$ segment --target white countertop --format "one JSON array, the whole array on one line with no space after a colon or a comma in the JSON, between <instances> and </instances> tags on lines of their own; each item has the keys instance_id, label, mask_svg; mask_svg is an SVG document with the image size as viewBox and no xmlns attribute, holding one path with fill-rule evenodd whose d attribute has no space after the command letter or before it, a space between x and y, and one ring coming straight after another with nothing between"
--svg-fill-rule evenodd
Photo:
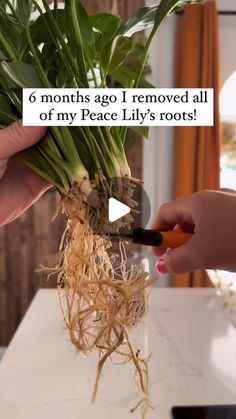
<instances>
[{"instance_id":1,"label":"white countertop","mask_svg":"<svg viewBox=\"0 0 236 419\"><path fill-rule=\"evenodd\" d=\"M141 417L137 410L133 415L129 411L138 400L131 365L114 365L109 361L105 365L95 405L90 403L97 362L97 354L92 354L87 358L75 353L64 328L55 290L42 290L38 293L13 339L0 365L0 417L4 419L136 419ZM143 354L153 353L149 362L151 393L154 409L147 418L154 419L169 419L171 407L177 405L235 403L236 399L236 331L225 318L223 312L215 301L215 292L211 289L157 289L152 290L149 311L140 327L132 330L132 337Z\"/></svg>"}]
</instances>

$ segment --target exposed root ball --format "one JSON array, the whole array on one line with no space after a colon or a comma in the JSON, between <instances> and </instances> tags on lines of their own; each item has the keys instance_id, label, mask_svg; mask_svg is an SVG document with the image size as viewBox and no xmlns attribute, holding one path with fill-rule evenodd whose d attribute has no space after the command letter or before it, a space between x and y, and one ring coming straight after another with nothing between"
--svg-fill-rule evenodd
<instances>
[{"instance_id":1,"label":"exposed root ball","mask_svg":"<svg viewBox=\"0 0 236 419\"><path fill-rule=\"evenodd\" d=\"M148 279L148 274L139 270L137 266L127 267L124 244L120 244L118 255L111 252L111 241L95 234L91 228L91 222L88 224L88 208L78 190L74 188L68 196L64 198L63 203L64 210L69 216L67 227L61 245L62 255L61 270L59 276L59 294L65 321L69 331L71 340L78 351L86 354L95 349L99 350L100 359L98 367L93 396L93 401L96 396L101 370L106 360L112 353L116 352L123 356L125 361L132 360L135 367L135 376L141 392L141 399L136 407L141 406L143 417L149 408L148 379L147 361L136 355L128 336L127 327L137 324L145 310L145 289L154 282ZM95 226L100 224L103 217L101 210L90 209ZM126 199L130 205L132 197L127 195ZM127 224L133 221L129 218L122 222ZM121 226L114 226L115 230Z\"/></svg>"}]
</instances>

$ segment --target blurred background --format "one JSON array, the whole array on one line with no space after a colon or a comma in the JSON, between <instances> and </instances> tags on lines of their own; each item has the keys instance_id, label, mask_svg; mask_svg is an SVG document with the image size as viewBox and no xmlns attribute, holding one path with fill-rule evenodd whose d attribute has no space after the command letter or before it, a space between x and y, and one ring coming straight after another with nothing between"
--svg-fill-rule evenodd
<instances>
[{"instance_id":1,"label":"blurred background","mask_svg":"<svg viewBox=\"0 0 236 419\"><path fill-rule=\"evenodd\" d=\"M153 45L149 59L150 71L147 77L156 87L213 87L216 93L215 102L215 127L156 127L151 129L149 140L143 140L139 137L131 138L128 144L128 154L133 176L144 180L145 189L150 199L152 211L150 225L159 206L177 196L185 195L201 189L224 187L235 188L236 182L236 56L235 52L236 38L236 0L210 0L201 5L187 6L184 12L170 16L161 29ZM6 346L9 342L38 288L55 286L56 279L48 280L45 273L35 271L39 265L52 266L56 263L57 254L60 238L65 226L65 219L61 216L50 222L58 204L57 192L50 189L41 200L18 220L5 227L0 229L0 346ZM118 13L126 19L138 9L145 6L145 0L82 0L90 14L107 11ZM163 286L205 287L211 284L206 273L201 271L175 278L164 277L159 283ZM145 254L149 258L151 274L156 276L154 268L155 260L151 255ZM227 273L219 272L221 277L231 281ZM146 5L152 5L155 0L146 0Z\"/></svg>"}]
</instances>

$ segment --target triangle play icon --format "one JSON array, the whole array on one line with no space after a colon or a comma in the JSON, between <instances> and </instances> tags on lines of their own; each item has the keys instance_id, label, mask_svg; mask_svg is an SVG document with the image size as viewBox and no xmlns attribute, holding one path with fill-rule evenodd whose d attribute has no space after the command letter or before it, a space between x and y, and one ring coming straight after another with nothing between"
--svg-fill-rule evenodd
<instances>
[{"instance_id":1,"label":"triangle play icon","mask_svg":"<svg viewBox=\"0 0 236 419\"><path fill-rule=\"evenodd\" d=\"M130 213L131 209L126 205L119 201L114 198L110 198L109 200L108 207L108 216L109 222L113 222L116 221L126 215Z\"/></svg>"}]
</instances>

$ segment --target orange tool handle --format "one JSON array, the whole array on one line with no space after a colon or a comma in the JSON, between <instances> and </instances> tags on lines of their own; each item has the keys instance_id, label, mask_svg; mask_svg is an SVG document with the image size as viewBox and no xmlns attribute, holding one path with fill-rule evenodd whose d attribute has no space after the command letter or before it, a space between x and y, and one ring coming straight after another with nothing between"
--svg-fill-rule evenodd
<instances>
[{"instance_id":1,"label":"orange tool handle","mask_svg":"<svg viewBox=\"0 0 236 419\"><path fill-rule=\"evenodd\" d=\"M163 239L163 243L162 245L168 248L172 248L173 249L181 246L185 244L193 235L193 233L188 233L177 230L173 230L173 231L162 232Z\"/></svg>"}]
</instances>

